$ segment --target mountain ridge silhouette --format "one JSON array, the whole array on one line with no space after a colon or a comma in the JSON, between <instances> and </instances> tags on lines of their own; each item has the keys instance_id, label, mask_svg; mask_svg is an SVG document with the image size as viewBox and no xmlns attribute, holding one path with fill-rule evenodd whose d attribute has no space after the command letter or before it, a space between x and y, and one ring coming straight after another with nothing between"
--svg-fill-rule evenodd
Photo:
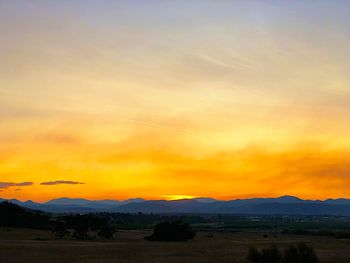
<instances>
[{"instance_id":1,"label":"mountain ridge silhouette","mask_svg":"<svg viewBox=\"0 0 350 263\"><path fill-rule=\"evenodd\" d=\"M123 201L110 199L104 200L92 200L80 198L70 198L64 197L55 199L42 203L37 203L30 200L22 202L16 199L0 199L0 201L8 201L27 208L41 210L46 212L59 213L79 213L100 212L143 213L177 213L238 214L255 214L268 215L272 214L299 215L331 215L350 216L350 199L341 198L337 199L315 200L306 200L293 196L286 195L281 197L271 198L261 198L237 199L225 201L204 197L188 199L172 200L147 200L140 198L127 199Z\"/></svg>"}]
</instances>

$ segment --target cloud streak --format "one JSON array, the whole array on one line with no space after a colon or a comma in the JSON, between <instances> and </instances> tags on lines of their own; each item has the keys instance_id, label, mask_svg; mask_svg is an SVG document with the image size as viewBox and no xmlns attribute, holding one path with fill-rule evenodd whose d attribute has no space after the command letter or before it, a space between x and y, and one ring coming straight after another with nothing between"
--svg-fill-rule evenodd
<instances>
[{"instance_id":1,"label":"cloud streak","mask_svg":"<svg viewBox=\"0 0 350 263\"><path fill-rule=\"evenodd\" d=\"M33 185L33 182L23 182L19 183L11 182L0 182L0 189L6 189L12 187L22 187L29 186Z\"/></svg>"},{"instance_id":2,"label":"cloud streak","mask_svg":"<svg viewBox=\"0 0 350 263\"><path fill-rule=\"evenodd\" d=\"M59 180L56 181L52 181L44 182L40 183L40 185L50 186L55 185L67 184L68 185L75 185L86 184L82 182L73 181Z\"/></svg>"}]
</instances>

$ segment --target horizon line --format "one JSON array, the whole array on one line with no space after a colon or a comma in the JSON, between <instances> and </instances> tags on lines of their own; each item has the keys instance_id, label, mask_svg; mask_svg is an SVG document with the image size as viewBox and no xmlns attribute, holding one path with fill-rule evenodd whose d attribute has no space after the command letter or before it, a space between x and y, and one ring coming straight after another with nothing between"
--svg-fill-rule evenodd
<instances>
[{"instance_id":1,"label":"horizon line","mask_svg":"<svg viewBox=\"0 0 350 263\"><path fill-rule=\"evenodd\" d=\"M70 197L64 196L46 200L47 201L37 201L29 199L25 200L26 199L12 198L6 198L0 197L0 199L6 200L7 201L16 200L22 202L33 202L41 204L44 204L51 201L61 199L81 199L94 202L103 201L114 201L123 202L135 199L141 199L145 201L179 201L184 200L207 199L212 199L214 200L223 202L239 200L262 199L276 199L286 197L291 197L299 199L305 201L322 201L331 200L346 199L350 199L350 197L333 197L318 199L311 199L305 198L305 199L297 196L291 195L286 194L286 195L275 196L271 197L251 197L243 198L245 197L240 197L229 199L223 199L205 196L203 196L174 199L151 198L133 197L125 199L113 199L109 198L103 199L92 199L81 197Z\"/></svg>"}]
</instances>

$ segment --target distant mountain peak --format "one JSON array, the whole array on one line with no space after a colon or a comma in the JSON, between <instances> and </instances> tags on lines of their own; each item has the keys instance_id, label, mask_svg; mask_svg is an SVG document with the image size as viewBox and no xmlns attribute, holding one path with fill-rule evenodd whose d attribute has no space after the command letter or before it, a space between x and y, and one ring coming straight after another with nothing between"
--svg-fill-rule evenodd
<instances>
[{"instance_id":1,"label":"distant mountain peak","mask_svg":"<svg viewBox=\"0 0 350 263\"><path fill-rule=\"evenodd\" d=\"M86 205L92 202L92 201L86 199L80 198L73 198L63 197L61 198L53 199L45 203L45 204L50 205Z\"/></svg>"},{"instance_id":2,"label":"distant mountain peak","mask_svg":"<svg viewBox=\"0 0 350 263\"><path fill-rule=\"evenodd\" d=\"M218 200L213 198L205 197L196 197L198 198L193 198L193 200L195 200L201 203L213 203L218 202Z\"/></svg>"},{"instance_id":3,"label":"distant mountain peak","mask_svg":"<svg viewBox=\"0 0 350 263\"><path fill-rule=\"evenodd\" d=\"M289 195L285 195L281 196L275 199L291 200L292 202L292 200L299 201L303 201L303 200L297 197Z\"/></svg>"},{"instance_id":4,"label":"distant mountain peak","mask_svg":"<svg viewBox=\"0 0 350 263\"><path fill-rule=\"evenodd\" d=\"M125 200L122 202L131 201L140 201L141 202L146 200L142 198L131 198L126 200Z\"/></svg>"},{"instance_id":5,"label":"distant mountain peak","mask_svg":"<svg viewBox=\"0 0 350 263\"><path fill-rule=\"evenodd\" d=\"M146 201L145 199L141 198L130 198L132 199L128 199L120 202L122 204L134 203L138 203Z\"/></svg>"},{"instance_id":6,"label":"distant mountain peak","mask_svg":"<svg viewBox=\"0 0 350 263\"><path fill-rule=\"evenodd\" d=\"M37 204L31 200L28 200L23 203L30 204Z\"/></svg>"}]
</instances>

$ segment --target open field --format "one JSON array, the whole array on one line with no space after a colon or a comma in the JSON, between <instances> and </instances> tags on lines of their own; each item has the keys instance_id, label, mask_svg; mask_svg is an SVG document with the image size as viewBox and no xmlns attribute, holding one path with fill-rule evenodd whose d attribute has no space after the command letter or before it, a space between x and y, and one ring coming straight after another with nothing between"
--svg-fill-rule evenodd
<instances>
[{"instance_id":1,"label":"open field","mask_svg":"<svg viewBox=\"0 0 350 263\"><path fill-rule=\"evenodd\" d=\"M119 262L132 263L136 262L173 263L193 262L214 263L244 262L247 251L250 246L262 247L274 244L282 247L294 242L306 242L313 245L322 263L350 262L350 240L344 240L327 237L321 237L293 235L280 235L276 237L263 238L263 232L239 232L235 233L229 232L215 232L210 234L203 232L198 233L196 239L186 242L151 242L143 240L144 236L148 235L151 231L119 231L114 241L77 241L71 240L55 241L50 232L44 231L21 229L0 229L0 263L35 262L67 263L72 262Z\"/></svg>"}]
</instances>

